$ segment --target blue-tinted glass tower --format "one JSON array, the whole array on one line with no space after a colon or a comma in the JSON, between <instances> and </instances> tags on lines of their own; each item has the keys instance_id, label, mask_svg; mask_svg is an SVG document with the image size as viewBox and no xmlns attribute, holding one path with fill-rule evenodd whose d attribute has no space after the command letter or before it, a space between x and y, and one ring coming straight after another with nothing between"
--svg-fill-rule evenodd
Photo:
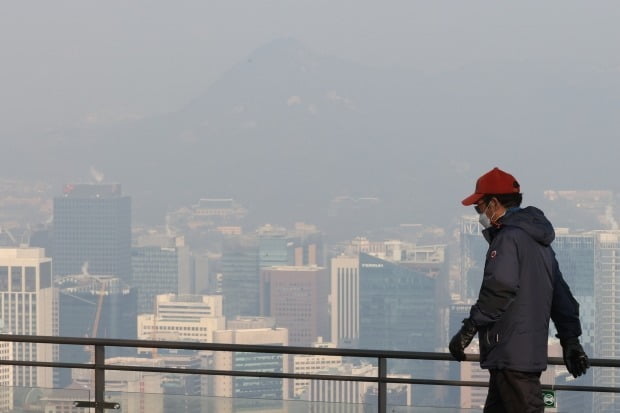
<instances>
[{"instance_id":1,"label":"blue-tinted glass tower","mask_svg":"<svg viewBox=\"0 0 620 413\"><path fill-rule=\"evenodd\" d=\"M179 275L177 250L174 248L165 248L154 246L132 247L132 262L133 284L137 288L138 300L138 314L154 313L154 301L156 296L160 294L178 293L178 281Z\"/></svg>"},{"instance_id":2,"label":"blue-tinted glass tower","mask_svg":"<svg viewBox=\"0 0 620 413\"><path fill-rule=\"evenodd\" d=\"M122 196L120 184L71 184L65 186L62 196L54 198L53 261L54 276L82 274L86 262L88 274L96 274L113 275L126 282L131 282L131 204L130 197Z\"/></svg>"},{"instance_id":3,"label":"blue-tinted glass tower","mask_svg":"<svg viewBox=\"0 0 620 413\"><path fill-rule=\"evenodd\" d=\"M367 349L426 351L434 351L437 341L437 324L438 313L435 291L436 280L419 271L412 269L362 253L360 257L359 283L360 295L360 347Z\"/></svg>"},{"instance_id":4,"label":"blue-tinted glass tower","mask_svg":"<svg viewBox=\"0 0 620 413\"><path fill-rule=\"evenodd\" d=\"M221 262L223 307L224 316L228 319L233 319L237 316L256 316L260 315L259 275L259 250L255 239L238 239L227 242L224 246Z\"/></svg>"},{"instance_id":5,"label":"blue-tinted glass tower","mask_svg":"<svg viewBox=\"0 0 620 413\"><path fill-rule=\"evenodd\" d=\"M116 277L100 276L77 275L58 278L54 284L59 293L59 335L67 337L89 337L135 339L137 335L137 296L135 288L131 288ZM88 362L92 354L81 346L60 346L60 360L66 362ZM57 385L65 386L71 383L71 369L59 369ZM133 355L133 350L121 348L109 348L105 351L107 356Z\"/></svg>"}]
</instances>

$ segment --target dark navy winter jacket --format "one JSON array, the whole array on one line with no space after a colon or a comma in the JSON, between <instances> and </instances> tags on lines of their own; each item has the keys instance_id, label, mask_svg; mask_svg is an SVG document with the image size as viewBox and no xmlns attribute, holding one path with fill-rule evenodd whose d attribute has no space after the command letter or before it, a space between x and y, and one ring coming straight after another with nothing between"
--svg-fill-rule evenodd
<instances>
[{"instance_id":1,"label":"dark navy winter jacket","mask_svg":"<svg viewBox=\"0 0 620 413\"><path fill-rule=\"evenodd\" d=\"M581 336L579 317L579 306L562 276L553 250L550 245L555 237L553 227L540 210L532 206L523 209L517 208L511 210L499 220L499 226L486 229L483 233L489 244L485 265L483 281L477 302L471 309L470 318L478 328L482 369L507 369L530 372L538 372L546 369L549 326L550 317L554 322L560 339Z\"/></svg>"}]
</instances>

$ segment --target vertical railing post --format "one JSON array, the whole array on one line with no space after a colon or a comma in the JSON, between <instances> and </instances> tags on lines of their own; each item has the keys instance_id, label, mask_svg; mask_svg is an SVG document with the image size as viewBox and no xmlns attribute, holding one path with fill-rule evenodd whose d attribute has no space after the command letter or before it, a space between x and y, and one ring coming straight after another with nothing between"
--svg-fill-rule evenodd
<instances>
[{"instance_id":1,"label":"vertical railing post","mask_svg":"<svg viewBox=\"0 0 620 413\"><path fill-rule=\"evenodd\" d=\"M94 372L95 380L95 413L104 413L105 391L105 346L101 345L95 345L95 368Z\"/></svg>"},{"instance_id":2,"label":"vertical railing post","mask_svg":"<svg viewBox=\"0 0 620 413\"><path fill-rule=\"evenodd\" d=\"M378 413L387 413L387 384L386 380L387 376L387 359L383 357L379 357L378 360Z\"/></svg>"}]
</instances>

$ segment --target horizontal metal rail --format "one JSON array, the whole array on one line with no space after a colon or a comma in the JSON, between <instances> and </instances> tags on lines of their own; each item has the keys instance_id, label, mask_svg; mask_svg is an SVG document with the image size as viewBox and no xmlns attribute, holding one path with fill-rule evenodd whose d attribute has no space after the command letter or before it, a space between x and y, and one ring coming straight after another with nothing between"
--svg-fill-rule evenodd
<instances>
[{"instance_id":1,"label":"horizontal metal rail","mask_svg":"<svg viewBox=\"0 0 620 413\"><path fill-rule=\"evenodd\" d=\"M72 345L86 346L84 345L111 347L148 348L178 349L208 351L249 352L335 356L366 358L409 359L432 361L456 361L449 353L378 350L304 347L211 343L184 342L174 341L160 341L129 339L120 339L73 337L42 336L24 335L0 334L0 341L11 342ZM620 367L620 359L609 359L589 358L590 365L594 367ZM564 365L562 357L548 357L548 365ZM479 354L466 354L466 361L479 362Z\"/></svg>"},{"instance_id":2,"label":"horizontal metal rail","mask_svg":"<svg viewBox=\"0 0 620 413\"><path fill-rule=\"evenodd\" d=\"M363 382L373 382L379 385L378 409L380 413L386 411L386 385L392 383L422 385L488 387L488 383L475 381L424 379L390 377L385 370L387 361L400 359L434 361L455 361L449 353L324 348L210 343L94 338L18 335L0 334L0 341L10 342L89 346L94 346L97 357L93 363L50 362L17 360L0 360L0 365L30 366L56 368L92 369L99 378L96 382L95 400L96 412L104 412L104 371L135 371L164 373L250 377L265 377L269 378ZM278 354L335 356L377 359L379 368L378 376L363 376L320 374L283 373L267 372L184 368L105 364L105 347L152 348L232 352L249 352ZM542 388L565 391L620 393L620 388L612 387L590 386L556 385L543 384ZM590 359L591 367L620 367L620 359ZM547 359L550 365L564 365L563 358L551 357ZM466 361L473 362L479 361L479 355L467 354Z\"/></svg>"}]
</instances>

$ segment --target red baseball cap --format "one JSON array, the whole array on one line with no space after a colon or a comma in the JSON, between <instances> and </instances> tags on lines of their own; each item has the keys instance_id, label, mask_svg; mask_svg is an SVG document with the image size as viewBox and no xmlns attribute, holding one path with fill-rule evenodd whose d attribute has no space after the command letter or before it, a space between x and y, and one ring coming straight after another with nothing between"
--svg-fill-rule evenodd
<instances>
[{"instance_id":1,"label":"red baseball cap","mask_svg":"<svg viewBox=\"0 0 620 413\"><path fill-rule=\"evenodd\" d=\"M495 168L481 176L476 183L475 192L462 201L463 205L467 206L475 204L484 196L490 194L501 194L520 193L520 186L517 180L510 174L509 174L496 167Z\"/></svg>"}]
</instances>

